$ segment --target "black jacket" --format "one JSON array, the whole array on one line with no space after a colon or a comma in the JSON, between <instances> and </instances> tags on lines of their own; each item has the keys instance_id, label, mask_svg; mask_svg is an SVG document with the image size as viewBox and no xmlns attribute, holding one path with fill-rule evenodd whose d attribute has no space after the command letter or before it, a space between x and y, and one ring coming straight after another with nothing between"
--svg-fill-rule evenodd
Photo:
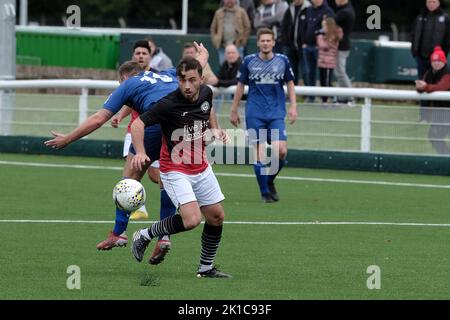
<instances>
[{"instance_id":1,"label":"black jacket","mask_svg":"<svg viewBox=\"0 0 450 320\"><path fill-rule=\"evenodd\" d=\"M237 76L240 66L242 62L241 58L239 57L237 61L235 63L231 64L230 64L226 61L224 61L220 68L220 70L218 76L218 82L217 87L228 87L234 85L236 85L238 81Z\"/></svg>"},{"instance_id":2,"label":"black jacket","mask_svg":"<svg viewBox=\"0 0 450 320\"><path fill-rule=\"evenodd\" d=\"M334 13L332 9L328 5L325 0L322 6L316 7L310 6L306 11L306 26L303 31L302 38L305 43L310 46L316 46L316 34L322 27L322 20L327 17L334 17Z\"/></svg>"},{"instance_id":3,"label":"black jacket","mask_svg":"<svg viewBox=\"0 0 450 320\"><path fill-rule=\"evenodd\" d=\"M339 51L350 51L350 35L353 29L355 22L356 18L354 9L351 3L349 2L343 6L338 8L336 12L335 18L337 25L341 27L344 35L339 44Z\"/></svg>"},{"instance_id":4,"label":"black jacket","mask_svg":"<svg viewBox=\"0 0 450 320\"><path fill-rule=\"evenodd\" d=\"M426 8L415 20L412 30L412 45L411 49L414 57L429 58L436 45L440 45L447 56L450 49L450 16L440 8L433 12L429 12Z\"/></svg>"},{"instance_id":5,"label":"black jacket","mask_svg":"<svg viewBox=\"0 0 450 320\"><path fill-rule=\"evenodd\" d=\"M302 34L303 30L306 26L306 9L312 5L308 0L305 0L302 6L298 8L292 4L287 9L282 21L281 30L281 43L285 46L299 48L303 45Z\"/></svg>"}]
</instances>

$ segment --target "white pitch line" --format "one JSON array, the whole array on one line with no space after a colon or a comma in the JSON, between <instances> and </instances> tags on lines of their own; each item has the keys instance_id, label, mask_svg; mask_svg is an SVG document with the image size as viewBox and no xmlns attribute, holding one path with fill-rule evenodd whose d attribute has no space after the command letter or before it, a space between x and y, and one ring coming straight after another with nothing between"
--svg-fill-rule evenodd
<instances>
[{"instance_id":1,"label":"white pitch line","mask_svg":"<svg viewBox=\"0 0 450 320\"><path fill-rule=\"evenodd\" d=\"M432 227L450 227L450 223L448 224L414 223L402 222L331 222L322 222L318 221L306 222L296 222L256 221L225 221L224 224L247 225L346 225L389 226L409 226ZM113 224L115 221L98 220L100 221L90 220L0 220L0 223L32 223L55 224ZM130 224L147 224L154 223L157 221L130 221Z\"/></svg>"},{"instance_id":2,"label":"white pitch line","mask_svg":"<svg viewBox=\"0 0 450 320\"><path fill-rule=\"evenodd\" d=\"M361 180L343 179L320 178L304 177L299 177L279 176L276 178L281 180L300 181L322 182L331 183L339 183L358 184L379 185L405 187L426 188L445 189L450 189L450 185L429 184L407 183L398 182L380 181ZM48 163L34 163L10 161L0 161L0 165L26 166L31 167L61 168L87 169L94 170L107 170L122 171L124 167L106 166L82 165L50 164ZM248 174L239 174L214 172L216 176L250 178L254 179L254 175Z\"/></svg>"},{"instance_id":3,"label":"white pitch line","mask_svg":"<svg viewBox=\"0 0 450 320\"><path fill-rule=\"evenodd\" d=\"M35 167L56 168L68 168L81 169L102 170L123 170L123 167L105 166L82 165L74 165L60 164L38 163L27 162L5 161L0 161L0 165L26 166L31 167Z\"/></svg>"},{"instance_id":4,"label":"white pitch line","mask_svg":"<svg viewBox=\"0 0 450 320\"><path fill-rule=\"evenodd\" d=\"M347 179L339 179L321 178L299 177L295 177L277 176L277 179L284 180L304 181L321 182L338 183L361 184L382 185L395 186L408 187L431 188L435 188L450 189L450 185L421 184L396 182L382 181L355 180ZM249 177L254 178L254 175L246 174L219 173L215 173L216 176L244 177Z\"/></svg>"}]
</instances>

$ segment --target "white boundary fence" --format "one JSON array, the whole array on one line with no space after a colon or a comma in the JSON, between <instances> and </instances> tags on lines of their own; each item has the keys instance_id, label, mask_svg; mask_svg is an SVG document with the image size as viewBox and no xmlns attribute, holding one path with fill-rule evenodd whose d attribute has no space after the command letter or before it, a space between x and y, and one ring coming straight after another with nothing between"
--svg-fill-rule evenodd
<instances>
[{"instance_id":1,"label":"white boundary fence","mask_svg":"<svg viewBox=\"0 0 450 320\"><path fill-rule=\"evenodd\" d=\"M361 127L360 152L371 152L371 133L372 103L372 99L387 100L429 100L450 101L450 92L437 92L430 94L419 94L418 92L410 90L394 90L366 88L302 87L299 86L295 88L297 96L348 96L364 99L364 103L361 109ZM0 81L0 125L3 119L8 119L11 108L4 105L9 105L11 100L8 92L12 89L64 88L80 89L79 104L79 124L88 117L88 107L89 89L102 89L113 90L120 84L116 81L109 81L82 79L76 80L6 80ZM233 94L235 90L235 86L224 89L212 88L218 94ZM2 129L4 135L5 130Z\"/></svg>"}]
</instances>

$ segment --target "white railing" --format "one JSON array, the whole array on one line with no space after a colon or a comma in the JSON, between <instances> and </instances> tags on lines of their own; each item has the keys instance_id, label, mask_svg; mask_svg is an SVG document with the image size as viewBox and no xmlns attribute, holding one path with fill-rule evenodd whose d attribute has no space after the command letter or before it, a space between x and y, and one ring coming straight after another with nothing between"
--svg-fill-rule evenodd
<instances>
[{"instance_id":1,"label":"white railing","mask_svg":"<svg viewBox=\"0 0 450 320\"><path fill-rule=\"evenodd\" d=\"M364 152L368 152L372 151L372 143L373 139L390 139L390 137L382 137L372 134L372 125L387 125L389 121L384 120L382 121L374 120L372 115L373 111L372 99L383 100L435 100L450 101L450 92L441 92L429 94L419 94L418 92L410 90L395 90L364 88L345 88L303 87L295 87L297 96L349 96L357 98L361 98L365 101L362 105L359 119L332 119L328 118L321 121L337 122L341 121L349 123L354 122L360 122L360 128L358 134L336 133L336 136L351 138L359 138L359 151ZM7 113L12 113L15 107L10 107L12 99L8 97L8 90L15 89L63 88L80 89L80 94L78 98L78 123L84 121L88 116L89 89L100 89L113 90L120 84L116 81L106 81L83 79L77 80L20 80L12 81L8 80L0 81L0 127L3 122L2 134L8 134L5 123L12 117ZM235 86L224 89L213 88L216 94L233 94L235 90ZM294 131L293 135L300 135L307 136L315 134L319 136L324 134L318 133L295 133ZM411 124L411 122L399 121L392 121L392 124L399 125ZM320 119L306 116L302 121L320 121ZM410 137L403 137L398 140L408 140ZM416 139L417 140L426 140L427 137Z\"/></svg>"}]
</instances>

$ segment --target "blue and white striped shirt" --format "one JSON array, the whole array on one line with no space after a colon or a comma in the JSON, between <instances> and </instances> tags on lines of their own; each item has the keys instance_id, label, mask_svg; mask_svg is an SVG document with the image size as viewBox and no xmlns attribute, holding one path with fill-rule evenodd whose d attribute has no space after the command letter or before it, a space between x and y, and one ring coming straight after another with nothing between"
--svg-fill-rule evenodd
<instances>
[{"instance_id":1,"label":"blue and white striped shirt","mask_svg":"<svg viewBox=\"0 0 450 320\"><path fill-rule=\"evenodd\" d=\"M284 119L286 116L286 97L283 87L284 83L294 80L293 72L288 59L285 55L279 54L274 54L273 58L269 60L262 60L257 53L245 57L238 74L238 78L239 82L249 86L248 96L246 104L246 117L253 117L263 119Z\"/></svg>"}]
</instances>

